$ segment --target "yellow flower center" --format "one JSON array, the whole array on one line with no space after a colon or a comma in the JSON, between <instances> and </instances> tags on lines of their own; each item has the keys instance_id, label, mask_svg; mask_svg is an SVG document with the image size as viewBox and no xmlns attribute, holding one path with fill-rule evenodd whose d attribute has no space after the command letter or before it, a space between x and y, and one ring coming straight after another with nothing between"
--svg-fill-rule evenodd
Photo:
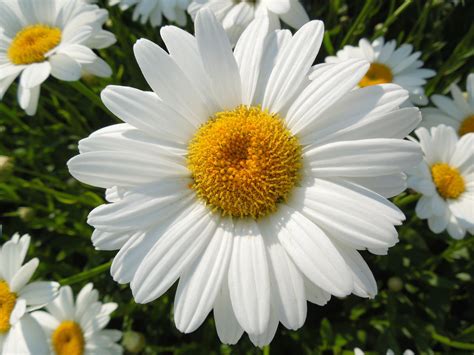
<instances>
[{"instance_id":1,"label":"yellow flower center","mask_svg":"<svg viewBox=\"0 0 474 355\"><path fill-rule=\"evenodd\" d=\"M463 120L459 128L458 132L460 136L461 136L465 135L463 134L474 133L474 115L471 115L469 116Z\"/></svg>"},{"instance_id":2,"label":"yellow flower center","mask_svg":"<svg viewBox=\"0 0 474 355\"><path fill-rule=\"evenodd\" d=\"M14 308L16 303L17 295L10 291L8 284L4 281L0 279L0 335L9 331L10 327L10 316Z\"/></svg>"},{"instance_id":3,"label":"yellow flower center","mask_svg":"<svg viewBox=\"0 0 474 355\"><path fill-rule=\"evenodd\" d=\"M431 172L433 180L439 194L445 199L455 199L459 197L465 190L465 183L463 178L457 169L452 167L445 163L436 163L431 168Z\"/></svg>"},{"instance_id":4,"label":"yellow flower center","mask_svg":"<svg viewBox=\"0 0 474 355\"><path fill-rule=\"evenodd\" d=\"M76 322L72 321L64 321L59 325L53 333L51 339L52 345L56 355L84 355L85 341L83 333L80 327Z\"/></svg>"},{"instance_id":5,"label":"yellow flower center","mask_svg":"<svg viewBox=\"0 0 474 355\"><path fill-rule=\"evenodd\" d=\"M14 38L8 50L8 56L12 63L19 65L31 64L32 63L41 62L45 60L45 54L58 45L61 40L61 30L58 28L40 24L28 26L19 31Z\"/></svg>"},{"instance_id":6,"label":"yellow flower center","mask_svg":"<svg viewBox=\"0 0 474 355\"><path fill-rule=\"evenodd\" d=\"M366 74L359 83L359 87L365 87L373 85L388 83L391 83L393 79L393 75L390 68L384 64L378 63L371 63L369 69Z\"/></svg>"},{"instance_id":7,"label":"yellow flower center","mask_svg":"<svg viewBox=\"0 0 474 355\"><path fill-rule=\"evenodd\" d=\"M259 218L276 210L278 203L284 201L299 179L299 171L302 165L301 148L296 137L291 134L280 117L262 110L258 107L239 106L235 110L220 112L199 128L188 147L188 166L194 180L192 187L200 198L204 200L212 209L220 212L224 215Z\"/></svg>"}]
</instances>

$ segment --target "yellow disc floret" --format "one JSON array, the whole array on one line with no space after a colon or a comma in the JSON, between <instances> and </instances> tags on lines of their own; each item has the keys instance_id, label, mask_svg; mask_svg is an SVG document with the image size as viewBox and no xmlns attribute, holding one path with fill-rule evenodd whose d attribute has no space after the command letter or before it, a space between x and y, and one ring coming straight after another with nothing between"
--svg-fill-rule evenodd
<instances>
[{"instance_id":1,"label":"yellow disc floret","mask_svg":"<svg viewBox=\"0 0 474 355\"><path fill-rule=\"evenodd\" d=\"M445 163L436 163L431 168L431 172L433 180L439 194L445 199L455 199L459 197L465 190L465 183L463 178L457 169L452 167Z\"/></svg>"},{"instance_id":2,"label":"yellow disc floret","mask_svg":"<svg viewBox=\"0 0 474 355\"><path fill-rule=\"evenodd\" d=\"M220 212L224 215L259 218L276 210L278 203L284 201L299 179L299 173L302 163L300 146L296 137L291 134L280 117L262 110L258 107L239 106L235 110L220 112L199 128L188 147L188 166L194 180L192 187L200 198L204 200L212 209Z\"/></svg>"},{"instance_id":3,"label":"yellow disc floret","mask_svg":"<svg viewBox=\"0 0 474 355\"><path fill-rule=\"evenodd\" d=\"M40 24L27 26L18 32L12 41L7 54L12 63L19 65L23 65L45 61L45 56L48 52L59 44L61 40L61 30L58 28Z\"/></svg>"},{"instance_id":4,"label":"yellow disc floret","mask_svg":"<svg viewBox=\"0 0 474 355\"><path fill-rule=\"evenodd\" d=\"M460 136L470 133L474 133L474 115L470 115L463 120L459 128L458 132Z\"/></svg>"},{"instance_id":5,"label":"yellow disc floret","mask_svg":"<svg viewBox=\"0 0 474 355\"><path fill-rule=\"evenodd\" d=\"M379 63L371 63L369 69L366 74L359 83L359 87L365 87L373 85L388 83L391 83L393 79L393 75L391 69L387 66L383 64Z\"/></svg>"},{"instance_id":6,"label":"yellow disc floret","mask_svg":"<svg viewBox=\"0 0 474 355\"><path fill-rule=\"evenodd\" d=\"M8 284L4 281L0 279L0 335L9 331L10 327L10 317L16 303L17 295L10 291Z\"/></svg>"},{"instance_id":7,"label":"yellow disc floret","mask_svg":"<svg viewBox=\"0 0 474 355\"><path fill-rule=\"evenodd\" d=\"M83 355L85 347L85 341L83 333L81 328L76 322L72 321L65 321L60 324L52 334L51 338L51 342L56 355Z\"/></svg>"}]
</instances>

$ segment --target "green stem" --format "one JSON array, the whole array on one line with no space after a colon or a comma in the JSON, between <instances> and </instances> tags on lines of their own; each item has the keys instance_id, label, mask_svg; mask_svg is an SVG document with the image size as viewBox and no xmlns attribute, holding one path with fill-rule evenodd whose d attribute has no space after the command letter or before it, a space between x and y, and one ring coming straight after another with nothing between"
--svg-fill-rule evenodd
<instances>
[{"instance_id":1,"label":"green stem","mask_svg":"<svg viewBox=\"0 0 474 355\"><path fill-rule=\"evenodd\" d=\"M409 195L408 195L398 199L395 199L394 202L398 207L403 207L409 204L418 200L421 196L420 194L411 194Z\"/></svg>"},{"instance_id":2,"label":"green stem","mask_svg":"<svg viewBox=\"0 0 474 355\"><path fill-rule=\"evenodd\" d=\"M384 23L381 29L380 29L375 33L374 37L376 38L383 34L388 28L405 10L407 8L412 4L413 0L406 0L403 4L398 7L394 12Z\"/></svg>"},{"instance_id":3,"label":"green stem","mask_svg":"<svg viewBox=\"0 0 474 355\"><path fill-rule=\"evenodd\" d=\"M88 280L100 274L109 269L112 263L112 261L108 261L110 262L105 263L94 268L77 274L73 276L60 280L59 282L62 286L69 285L81 282L87 280Z\"/></svg>"},{"instance_id":4,"label":"green stem","mask_svg":"<svg viewBox=\"0 0 474 355\"><path fill-rule=\"evenodd\" d=\"M270 355L270 345L267 345L263 347L263 355Z\"/></svg>"},{"instance_id":5,"label":"green stem","mask_svg":"<svg viewBox=\"0 0 474 355\"><path fill-rule=\"evenodd\" d=\"M76 90L88 98L94 105L98 107L103 111L109 116L116 120L116 119L111 113L103 104L99 96L93 92L90 88L85 85L80 81L74 81L68 83Z\"/></svg>"},{"instance_id":6,"label":"green stem","mask_svg":"<svg viewBox=\"0 0 474 355\"><path fill-rule=\"evenodd\" d=\"M323 43L326 50L329 55L334 55L335 51L334 47L331 41L329 32L327 30L324 35L324 38Z\"/></svg>"},{"instance_id":7,"label":"green stem","mask_svg":"<svg viewBox=\"0 0 474 355\"><path fill-rule=\"evenodd\" d=\"M434 331L432 334L433 339L434 339L441 343L453 348L465 350L474 350L474 344L470 343L466 343L452 340L447 337L443 336L439 334Z\"/></svg>"},{"instance_id":8,"label":"green stem","mask_svg":"<svg viewBox=\"0 0 474 355\"><path fill-rule=\"evenodd\" d=\"M340 48L341 48L350 41L355 31L359 26L367 17L373 6L373 1L371 0L367 0L364 6L356 19L352 25L349 29L346 35L341 43Z\"/></svg>"}]
</instances>

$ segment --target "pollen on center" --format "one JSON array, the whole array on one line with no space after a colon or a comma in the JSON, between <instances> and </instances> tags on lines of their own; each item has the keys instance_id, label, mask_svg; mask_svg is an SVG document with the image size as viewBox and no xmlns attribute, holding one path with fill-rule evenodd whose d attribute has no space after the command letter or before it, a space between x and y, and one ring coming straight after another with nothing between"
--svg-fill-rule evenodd
<instances>
[{"instance_id":1,"label":"pollen on center","mask_svg":"<svg viewBox=\"0 0 474 355\"><path fill-rule=\"evenodd\" d=\"M445 199L457 199L465 190L465 182L462 176L457 169L445 163L435 163L431 168L432 177L435 185L439 194Z\"/></svg>"},{"instance_id":2,"label":"pollen on center","mask_svg":"<svg viewBox=\"0 0 474 355\"><path fill-rule=\"evenodd\" d=\"M0 337L4 333L8 332L10 329L10 317L16 303L17 295L10 291L8 284L4 281L0 279Z\"/></svg>"},{"instance_id":3,"label":"pollen on center","mask_svg":"<svg viewBox=\"0 0 474 355\"><path fill-rule=\"evenodd\" d=\"M279 202L285 201L299 179L299 173L302 165L301 148L297 138L286 128L283 120L277 115L271 114L258 107L240 106L233 110L220 112L199 128L188 146L188 165L194 181L192 187L200 198L213 209L230 216L258 218L275 211Z\"/></svg>"},{"instance_id":4,"label":"pollen on center","mask_svg":"<svg viewBox=\"0 0 474 355\"><path fill-rule=\"evenodd\" d=\"M85 341L83 333L81 328L76 322L72 321L64 321L58 326L52 334L51 338L51 342L56 355L83 355L85 347Z\"/></svg>"},{"instance_id":5,"label":"pollen on center","mask_svg":"<svg viewBox=\"0 0 474 355\"><path fill-rule=\"evenodd\" d=\"M19 65L25 65L40 62L46 60L46 55L49 51L57 46L61 42L62 33L59 28L41 24L27 26L18 32L12 41L8 50L7 54L12 63Z\"/></svg>"},{"instance_id":6,"label":"pollen on center","mask_svg":"<svg viewBox=\"0 0 474 355\"><path fill-rule=\"evenodd\" d=\"M393 75L390 68L384 64L373 62L375 63L371 63L369 69L366 74L359 83L359 87L364 87L381 84L387 83L391 83L393 79Z\"/></svg>"},{"instance_id":7,"label":"pollen on center","mask_svg":"<svg viewBox=\"0 0 474 355\"><path fill-rule=\"evenodd\" d=\"M462 136L469 133L474 133L474 115L470 115L463 120L459 128L458 132L460 136Z\"/></svg>"}]
</instances>

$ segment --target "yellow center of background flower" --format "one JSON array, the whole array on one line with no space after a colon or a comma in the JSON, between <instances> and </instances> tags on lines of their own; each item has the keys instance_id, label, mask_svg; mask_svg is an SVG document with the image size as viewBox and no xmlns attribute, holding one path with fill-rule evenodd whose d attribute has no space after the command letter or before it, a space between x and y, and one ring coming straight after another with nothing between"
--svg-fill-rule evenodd
<instances>
[{"instance_id":1,"label":"yellow center of background flower","mask_svg":"<svg viewBox=\"0 0 474 355\"><path fill-rule=\"evenodd\" d=\"M276 210L278 203L284 201L299 179L299 171L302 165L301 148L297 139L285 126L283 120L277 115L273 115L256 107L239 106L236 110L220 112L199 128L188 147L188 166L194 180L192 187L200 198L204 200L213 210L217 210L224 215L259 218Z\"/></svg>"},{"instance_id":2,"label":"yellow center of background flower","mask_svg":"<svg viewBox=\"0 0 474 355\"><path fill-rule=\"evenodd\" d=\"M465 183L463 178L457 169L452 167L445 163L438 163L431 166L431 171L433 180L439 194L445 199L455 199L459 197L465 190Z\"/></svg>"},{"instance_id":3,"label":"yellow center of background flower","mask_svg":"<svg viewBox=\"0 0 474 355\"><path fill-rule=\"evenodd\" d=\"M73 321L64 321L59 325L53 333L51 339L52 345L56 355L84 355L85 342L83 333L79 325Z\"/></svg>"},{"instance_id":4,"label":"yellow center of background flower","mask_svg":"<svg viewBox=\"0 0 474 355\"><path fill-rule=\"evenodd\" d=\"M458 132L460 136L470 133L474 133L474 115L471 115L469 116L463 120L459 128Z\"/></svg>"},{"instance_id":5,"label":"yellow center of background flower","mask_svg":"<svg viewBox=\"0 0 474 355\"><path fill-rule=\"evenodd\" d=\"M388 83L391 83L393 79L393 76L390 68L384 64L378 63L371 63L369 69L366 74L359 83L359 87L365 87L373 85Z\"/></svg>"},{"instance_id":6,"label":"yellow center of background flower","mask_svg":"<svg viewBox=\"0 0 474 355\"><path fill-rule=\"evenodd\" d=\"M14 308L16 303L17 295L11 292L9 286L5 281L1 280L0 283L0 334L8 332L10 328L10 316Z\"/></svg>"},{"instance_id":7,"label":"yellow center of background flower","mask_svg":"<svg viewBox=\"0 0 474 355\"><path fill-rule=\"evenodd\" d=\"M31 64L32 63L41 62L45 60L45 54L58 45L61 40L61 31L58 27L53 27L46 25L38 24L25 27L17 33L8 50L8 56L12 63L19 65Z\"/></svg>"}]
</instances>

